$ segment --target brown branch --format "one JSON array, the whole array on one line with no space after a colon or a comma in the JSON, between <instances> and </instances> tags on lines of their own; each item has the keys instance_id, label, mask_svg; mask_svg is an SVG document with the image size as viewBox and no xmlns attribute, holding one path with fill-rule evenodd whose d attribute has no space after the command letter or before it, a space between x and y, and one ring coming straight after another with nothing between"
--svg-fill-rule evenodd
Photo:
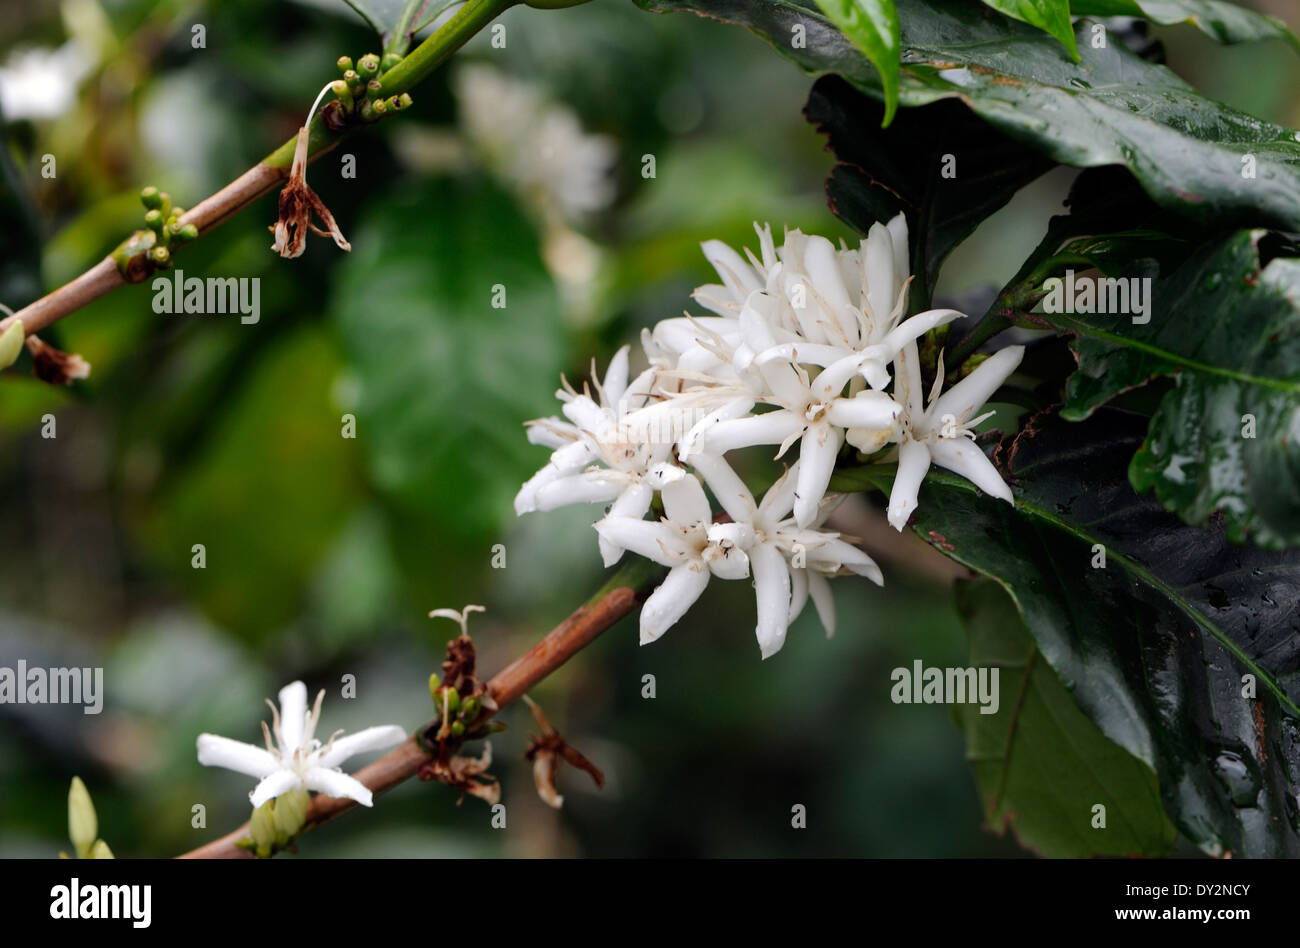
<instances>
[{"instance_id":1,"label":"brown branch","mask_svg":"<svg viewBox=\"0 0 1300 948\"><path fill-rule=\"evenodd\" d=\"M635 608L661 575L661 569L639 559L621 570L607 586L542 639L488 682L487 690L501 710L509 705ZM377 795L413 777L421 767L435 759L423 749L413 735L402 744L353 775ZM234 831L182 855L177 858L252 858L254 854L238 846L238 842L250 834L246 823ZM324 824L357 805L353 800L317 795L311 799L304 829Z\"/></svg>"}]
</instances>

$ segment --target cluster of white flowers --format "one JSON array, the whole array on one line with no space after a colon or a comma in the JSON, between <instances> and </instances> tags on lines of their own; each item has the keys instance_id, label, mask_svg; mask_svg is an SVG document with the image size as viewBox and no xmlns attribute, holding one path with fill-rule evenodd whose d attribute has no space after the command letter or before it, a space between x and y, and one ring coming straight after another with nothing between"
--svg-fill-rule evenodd
<instances>
[{"instance_id":1,"label":"cluster of white flowers","mask_svg":"<svg viewBox=\"0 0 1300 948\"><path fill-rule=\"evenodd\" d=\"M860 549L822 526L838 499L826 491L843 444L899 464L887 510L889 522L900 531L916 508L919 485L932 462L964 476L988 494L1012 502L1011 492L974 440L973 428L987 417L976 413L1020 363L1023 347L1004 347L943 393L942 360L926 408L922 401L917 339L963 314L945 308L905 317L909 275L907 222L901 214L885 225L875 224L857 249L839 248L825 238L789 230L777 249L769 227L757 228L761 254L740 254L717 240L702 248L722 283L698 288L692 297L715 316L667 318L641 338L649 367L629 383L629 349L620 349L603 377L579 393L567 385L558 394L564 415L529 422L529 441L554 449L549 462L522 487L514 503L519 514L583 502L610 504L606 516L595 524L605 565L613 565L628 550L670 567L669 575L643 606L640 621L641 644L657 639L683 616L714 576L727 579L753 578L757 599L757 640L765 659L781 649L789 626L811 598L827 633L834 631L834 609L827 578L849 571L883 584L879 567ZM726 452L754 445L776 445L779 460L797 440L800 456L757 502L725 458ZM664 512L657 520L646 520L657 492ZM726 515L714 517L705 489L706 485Z\"/></svg>"}]
</instances>

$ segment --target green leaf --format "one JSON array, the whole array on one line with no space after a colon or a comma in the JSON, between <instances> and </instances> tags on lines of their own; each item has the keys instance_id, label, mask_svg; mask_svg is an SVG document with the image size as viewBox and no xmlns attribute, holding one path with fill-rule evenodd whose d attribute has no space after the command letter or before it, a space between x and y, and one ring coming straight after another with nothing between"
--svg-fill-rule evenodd
<instances>
[{"instance_id":1,"label":"green leaf","mask_svg":"<svg viewBox=\"0 0 1300 948\"><path fill-rule=\"evenodd\" d=\"M913 528L946 555L997 581L1013 598L1039 648L1080 707L1107 737L1155 769L1167 812L1181 831L1209 853L1248 856L1300 856L1300 707L1300 635L1296 634L1294 604L1300 596L1300 550L1278 553L1232 546L1223 530L1192 528L1133 490L1126 476L1128 461L1141 442L1147 421L1142 417L1106 407L1080 423L1049 415L1036 417L994 455L1015 493L1015 506L982 494L965 479L932 468L922 487ZM893 475L871 469L837 475L837 489L867 482L887 490Z\"/></svg>"},{"instance_id":2,"label":"green leaf","mask_svg":"<svg viewBox=\"0 0 1300 948\"><path fill-rule=\"evenodd\" d=\"M862 233L902 211L907 215L912 246L911 269L921 287L925 306L943 259L985 219L1007 203L1016 191L1052 167L1050 159L1004 135L956 101L946 100L902 112L887 131L876 128L880 105L834 74L816 80L804 112L825 136L838 161L826 183L831 211ZM944 128L944 136L934 135L935 128Z\"/></svg>"},{"instance_id":3,"label":"green leaf","mask_svg":"<svg viewBox=\"0 0 1300 948\"><path fill-rule=\"evenodd\" d=\"M1069 0L983 0L985 5L1008 16L1044 30L1058 40L1069 52L1073 59L1078 60L1079 55L1071 21L1071 6Z\"/></svg>"},{"instance_id":4,"label":"green leaf","mask_svg":"<svg viewBox=\"0 0 1300 948\"><path fill-rule=\"evenodd\" d=\"M1161 25L1191 24L1220 43L1228 44L1269 39L1282 39L1300 49L1300 42L1281 20L1222 0L1073 0L1070 11L1077 16L1129 16L1142 17Z\"/></svg>"},{"instance_id":5,"label":"green leaf","mask_svg":"<svg viewBox=\"0 0 1300 948\"><path fill-rule=\"evenodd\" d=\"M509 197L477 178L404 186L402 193L372 200L353 240L354 251L339 267L332 314L359 384L357 439L378 488L401 507L431 516L450 534L467 541L483 541L496 535L513 512L512 500L521 483L545 461L545 453L526 441L522 422L555 411L554 393L565 368L565 333L554 286L541 260L537 236Z\"/></svg>"},{"instance_id":6,"label":"green leaf","mask_svg":"<svg viewBox=\"0 0 1300 948\"><path fill-rule=\"evenodd\" d=\"M1158 401L1147 439L1130 466L1130 478L1138 490L1153 489L1161 502L1192 524L1220 519L1233 542L1250 541L1269 548L1300 544L1300 260L1280 256L1261 268L1258 231L1242 231L1206 240L1199 246L1150 229L1105 233L1122 221L1138 224L1156 222L1139 211L1115 212L1127 199L1122 185L1100 195L1099 180L1115 181L1111 175L1075 188L1070 201L1080 213L1054 218L1046 240L994 306L1028 328L1048 327L1070 334L1078 368L1066 382L1063 417L1080 420L1109 400L1162 376L1175 379L1175 386ZM1151 281L1146 316L1075 313L1069 284L1061 285L1058 302L1068 311L1047 313L1044 278L1075 270L1075 288L1104 276Z\"/></svg>"},{"instance_id":7,"label":"green leaf","mask_svg":"<svg viewBox=\"0 0 1300 948\"><path fill-rule=\"evenodd\" d=\"M345 3L363 17L370 26L382 37L390 36L402 17L403 11L407 4L407 0L344 0Z\"/></svg>"},{"instance_id":8,"label":"green leaf","mask_svg":"<svg viewBox=\"0 0 1300 948\"><path fill-rule=\"evenodd\" d=\"M903 34L899 102L910 107L955 97L1011 137L1032 144L1058 162L1081 167L1124 164L1157 202L1199 222L1274 226L1300 232L1300 141L1292 130L1263 121L1202 96L1165 67L1147 61L1115 41L1098 50L1088 42L1079 43L1080 63L1068 62L1051 36L969 2L954 0L897 0ZM637 0L653 10L689 10L714 19L744 25L767 39L777 50L811 73L837 72L868 93L883 98L879 77L852 45L819 14L788 0ZM1256 158L1256 179L1241 177L1245 155ZM807 42L792 46L791 38L801 32ZM1075 32L1090 31L1090 24L1080 21Z\"/></svg>"},{"instance_id":9,"label":"green leaf","mask_svg":"<svg viewBox=\"0 0 1300 948\"><path fill-rule=\"evenodd\" d=\"M1177 832L1164 813L1154 770L1111 741L1080 711L1055 671L1043 659L1011 600L995 582L980 581L957 586L958 607L971 641L970 667L999 669L999 699L996 713L984 714L979 703L961 704L959 717L989 826L1001 834L1011 828L1020 842L1042 856L1160 855L1170 851ZM1097 805L1104 807L1105 826L1095 826Z\"/></svg>"},{"instance_id":10,"label":"green leaf","mask_svg":"<svg viewBox=\"0 0 1300 948\"><path fill-rule=\"evenodd\" d=\"M816 0L818 6L827 17L868 59L876 69L884 94L885 108L881 126L889 126L897 107L900 49L900 27L898 14L892 0Z\"/></svg>"}]
</instances>

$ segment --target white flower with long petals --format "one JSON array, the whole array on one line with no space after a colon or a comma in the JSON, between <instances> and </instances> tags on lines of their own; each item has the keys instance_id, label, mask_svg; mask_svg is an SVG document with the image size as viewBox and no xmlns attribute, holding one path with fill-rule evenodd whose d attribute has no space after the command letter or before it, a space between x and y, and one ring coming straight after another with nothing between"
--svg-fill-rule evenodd
<instances>
[{"instance_id":1,"label":"white flower with long petals","mask_svg":"<svg viewBox=\"0 0 1300 948\"><path fill-rule=\"evenodd\" d=\"M725 579L739 579L749 576L750 563L745 551L751 539L746 526L734 523L714 523L708 499L698 479L689 474L664 486L661 491L666 516L658 522L623 516L610 515L595 524L601 539L622 550L629 550L670 568L668 576L644 603L640 617L640 640L643 645L657 639L680 619L704 591L712 574Z\"/></svg>"},{"instance_id":2,"label":"white flower with long petals","mask_svg":"<svg viewBox=\"0 0 1300 948\"><path fill-rule=\"evenodd\" d=\"M250 794L250 801L255 808L267 801L297 788L342 798L349 798L364 806L372 806L372 791L362 783L338 769L343 762L360 753L388 748L406 740L407 732L397 725L375 726L346 737L340 737L341 731L335 732L324 744L315 737L324 690L319 693L312 708L308 710L306 686L299 680L281 688L279 710L268 700L273 716L272 729L262 724L265 748L206 733L199 735L197 742L198 760L204 766L217 766L258 778L259 782Z\"/></svg>"},{"instance_id":3,"label":"white flower with long petals","mask_svg":"<svg viewBox=\"0 0 1300 948\"><path fill-rule=\"evenodd\" d=\"M557 392L566 420L554 417L529 422L529 441L555 449L549 462L522 486L515 499L516 514L550 510L576 503L611 503L610 514L640 519L648 512L655 490L684 475L681 469L670 463L672 439L651 436L633 417L652 400L655 369L644 372L629 384L629 347L623 347L614 356L602 382L593 377L595 397L588 391L577 393L567 387ZM602 554L607 566L616 563L622 552L602 541Z\"/></svg>"},{"instance_id":4,"label":"white flower with long petals","mask_svg":"<svg viewBox=\"0 0 1300 948\"><path fill-rule=\"evenodd\" d=\"M975 414L1018 366L1024 354L1024 346L1007 346L988 358L962 380L941 395L944 371L941 357L927 408L922 407L919 356L915 342L908 342L896 361L896 393L905 410L900 425L898 467L887 510L888 522L901 532L918 503L918 489L932 462L959 474L990 495L1013 504L1013 495L990 460L975 443L974 427L994 413Z\"/></svg>"},{"instance_id":5,"label":"white flower with long petals","mask_svg":"<svg viewBox=\"0 0 1300 948\"><path fill-rule=\"evenodd\" d=\"M756 635L763 659L773 656L782 648L789 627L802 611L810 592L828 635L834 631L834 613L827 578L846 570L883 585L881 570L868 555L833 532L802 528L789 516L796 500L799 461L769 488L759 504L725 459L706 455L696 458L696 468L733 522L743 526L742 534L750 540L746 550L754 581L757 605ZM824 504L815 522L818 527L834 506L834 500Z\"/></svg>"}]
</instances>

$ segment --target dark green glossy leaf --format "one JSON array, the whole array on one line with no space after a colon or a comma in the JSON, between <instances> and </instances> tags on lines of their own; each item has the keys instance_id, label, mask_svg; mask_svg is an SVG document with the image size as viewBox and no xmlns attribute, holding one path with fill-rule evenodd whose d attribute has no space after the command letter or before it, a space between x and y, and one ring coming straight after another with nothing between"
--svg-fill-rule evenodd
<instances>
[{"instance_id":1,"label":"dark green glossy leaf","mask_svg":"<svg viewBox=\"0 0 1300 948\"><path fill-rule=\"evenodd\" d=\"M1257 245L1261 232L1244 231L1208 241L1174 265L1154 258L1178 242L1145 230L1064 238L1065 230L1087 231L1086 221L1055 218L1046 247L1057 247L1022 284L1014 282L1003 300L1019 298L1009 312L1022 326L1049 327L1072 334L1078 369L1067 381L1064 417L1080 420L1114 397L1161 376L1174 377L1177 386L1162 398L1143 447L1133 460L1129 475L1138 490L1153 489L1160 501L1193 524L1220 517L1230 538L1273 548L1300 543L1300 260L1279 257L1261 268ZM1121 280L1151 278L1147 316L1044 312L1042 278L1070 268L1093 280L1092 266ZM1068 309L1074 308L1067 284L1061 291Z\"/></svg>"},{"instance_id":2,"label":"dark green glossy leaf","mask_svg":"<svg viewBox=\"0 0 1300 948\"><path fill-rule=\"evenodd\" d=\"M983 0L984 4L1008 16L1044 30L1057 39L1070 53L1075 60L1079 59L1071 18L1071 6L1069 0Z\"/></svg>"},{"instance_id":3,"label":"dark green glossy leaf","mask_svg":"<svg viewBox=\"0 0 1300 948\"><path fill-rule=\"evenodd\" d=\"M1116 41L1094 49L1090 23L1076 24L1081 61L1073 64L1053 37L973 3L954 0L898 0L903 50L898 101L905 106L919 106L944 98L960 98L983 118L1011 136L1034 145L1058 162L1083 167L1123 163L1157 202L1198 221L1273 226L1300 231L1300 142L1295 131L1260 120L1204 97L1165 67L1146 61ZM749 27L810 73L838 72L862 90L881 97L879 77L844 37L817 13L788 0L638 0L653 10L689 10L704 16ZM1255 157L1256 177L1245 183L1242 172L1247 154Z\"/></svg>"},{"instance_id":4,"label":"dark green glossy leaf","mask_svg":"<svg viewBox=\"0 0 1300 948\"><path fill-rule=\"evenodd\" d=\"M1227 44L1266 39L1282 39L1300 48L1296 36L1278 19L1223 0L1071 0L1071 12L1078 16L1140 16L1162 25L1185 23L1192 25L1219 42Z\"/></svg>"},{"instance_id":5,"label":"dark green glossy leaf","mask_svg":"<svg viewBox=\"0 0 1300 948\"><path fill-rule=\"evenodd\" d=\"M996 583L984 580L957 586L958 607L971 642L970 667L999 669L999 700L996 713L986 715L979 704L959 705L959 722L967 740L967 754L980 790L988 825L999 833L1011 829L1021 843L1043 856L1160 855L1171 850L1177 832L1164 813L1154 770L1105 737L1078 707L1052 667L1043 658L1011 600Z\"/></svg>"},{"instance_id":6,"label":"dark green glossy leaf","mask_svg":"<svg viewBox=\"0 0 1300 948\"><path fill-rule=\"evenodd\" d=\"M912 247L912 269L927 299L943 260L979 223L1007 203L1017 190L1053 166L1048 158L1003 134L956 101L946 100L902 112L885 131L877 127L882 106L833 74L816 80L804 113L827 136L828 146L839 159L826 184L831 211L864 234L874 222L885 222L902 210L908 218ZM936 127L946 130L943 136L934 135Z\"/></svg>"},{"instance_id":7,"label":"dark green glossy leaf","mask_svg":"<svg viewBox=\"0 0 1300 948\"><path fill-rule=\"evenodd\" d=\"M1108 408L1079 423L1040 415L994 456L1015 491L1015 507L981 494L963 478L932 469L923 486L913 528L948 556L998 581L1010 593L1041 651L1082 709L1106 736L1155 769L1167 811L1179 829L1208 852L1250 856L1300 856L1300 707L1300 620L1294 605L1300 595L1300 551L1276 553L1231 545L1223 530L1190 527L1132 489L1126 474L1129 459L1143 441L1146 419ZM868 482L888 490L891 476L867 471L837 475L836 487Z\"/></svg>"},{"instance_id":8,"label":"dark green glossy leaf","mask_svg":"<svg viewBox=\"0 0 1300 948\"><path fill-rule=\"evenodd\" d=\"M430 515L452 535L479 542L493 536L513 513L512 499L520 484L545 461L545 454L523 438L522 422L555 411L554 394L565 366L564 332L553 284L543 265L536 236L509 197L475 178L414 185L407 193L372 201L353 241L354 250L342 265L332 313L359 384L357 441L367 457L375 484L399 505ZM504 309L492 304L504 294Z\"/></svg>"},{"instance_id":9,"label":"dark green glossy leaf","mask_svg":"<svg viewBox=\"0 0 1300 948\"><path fill-rule=\"evenodd\" d=\"M896 110L899 73L900 39L900 28L898 15L892 0L815 0L818 6L826 16L867 58L877 70L884 96L885 108L881 126L889 125Z\"/></svg>"}]
</instances>

